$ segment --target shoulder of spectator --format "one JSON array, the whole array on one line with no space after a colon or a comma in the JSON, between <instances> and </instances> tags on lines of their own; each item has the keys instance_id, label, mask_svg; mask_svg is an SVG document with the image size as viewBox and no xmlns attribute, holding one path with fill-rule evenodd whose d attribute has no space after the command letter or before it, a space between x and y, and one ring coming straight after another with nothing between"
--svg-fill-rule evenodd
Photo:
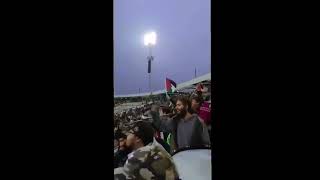
<instances>
[{"instance_id":1,"label":"shoulder of spectator","mask_svg":"<svg viewBox=\"0 0 320 180\"><path fill-rule=\"evenodd\" d=\"M200 118L198 114L194 114L192 115L197 117L195 118L200 122L203 127L207 127L207 125L203 122L205 121L201 120L201 116Z\"/></svg>"},{"instance_id":2,"label":"shoulder of spectator","mask_svg":"<svg viewBox=\"0 0 320 180\"><path fill-rule=\"evenodd\" d=\"M166 114L159 117L161 118L159 119L163 120L167 120L171 119L170 116L171 115Z\"/></svg>"}]
</instances>

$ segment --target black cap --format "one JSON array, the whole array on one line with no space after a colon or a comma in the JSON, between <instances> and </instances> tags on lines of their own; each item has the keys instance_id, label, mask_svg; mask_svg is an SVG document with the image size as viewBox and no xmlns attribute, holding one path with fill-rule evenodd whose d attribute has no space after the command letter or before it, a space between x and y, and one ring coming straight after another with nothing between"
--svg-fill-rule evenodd
<instances>
[{"instance_id":1,"label":"black cap","mask_svg":"<svg viewBox=\"0 0 320 180\"><path fill-rule=\"evenodd\" d=\"M154 129L151 124L152 123L148 122L140 120L141 121L137 121L130 125L129 133L131 133L135 135L141 139L143 141L144 145L146 145L152 142L153 142L154 133L155 133Z\"/></svg>"},{"instance_id":2,"label":"black cap","mask_svg":"<svg viewBox=\"0 0 320 180\"><path fill-rule=\"evenodd\" d=\"M126 136L126 135L120 131L117 131L114 136L115 140L116 139L124 138L125 140Z\"/></svg>"}]
</instances>

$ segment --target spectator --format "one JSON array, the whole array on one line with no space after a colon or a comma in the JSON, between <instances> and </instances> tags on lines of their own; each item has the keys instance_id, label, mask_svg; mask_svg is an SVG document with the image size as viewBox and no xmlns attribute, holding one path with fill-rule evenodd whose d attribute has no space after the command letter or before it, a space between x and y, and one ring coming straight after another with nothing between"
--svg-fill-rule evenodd
<instances>
[{"instance_id":1,"label":"spectator","mask_svg":"<svg viewBox=\"0 0 320 180\"><path fill-rule=\"evenodd\" d=\"M198 115L201 122L205 123L207 126L210 125L211 121L211 106L210 102L204 101L202 97L197 95L191 97L191 103L192 111Z\"/></svg>"},{"instance_id":2,"label":"spectator","mask_svg":"<svg viewBox=\"0 0 320 180\"><path fill-rule=\"evenodd\" d=\"M195 95L196 96L192 96L191 99L191 107L193 112L197 114L199 114L200 108L203 102L203 100L201 96Z\"/></svg>"},{"instance_id":3,"label":"spectator","mask_svg":"<svg viewBox=\"0 0 320 180\"><path fill-rule=\"evenodd\" d=\"M161 130L161 131L166 132L172 133L172 140L170 144L172 152L176 150L181 148L193 146L197 146L210 145L210 139L207 128L205 124L201 122L196 114L192 114L190 101L186 98L182 97L178 97L176 103L176 107L177 115L172 118L164 118L159 116L159 112L153 110L152 108L151 114L153 121L154 126Z\"/></svg>"},{"instance_id":4,"label":"spectator","mask_svg":"<svg viewBox=\"0 0 320 180\"><path fill-rule=\"evenodd\" d=\"M114 168L123 167L127 159L127 155L131 152L130 151L126 146L126 135L122 133L118 133L116 138L118 139L119 143L119 149L115 155L114 158Z\"/></svg>"},{"instance_id":5,"label":"spectator","mask_svg":"<svg viewBox=\"0 0 320 180\"><path fill-rule=\"evenodd\" d=\"M201 121L205 123L205 124L209 126L210 124L211 126L211 103L210 103L206 101L202 103L200 108L199 111L198 115L199 115Z\"/></svg>"},{"instance_id":6,"label":"spectator","mask_svg":"<svg viewBox=\"0 0 320 180\"><path fill-rule=\"evenodd\" d=\"M150 123L142 121L136 121L130 129L129 133L127 137L126 145L134 151L128 155L128 159L123 167L118 168L114 169L114 180L133 179L170 179L174 180L178 179L178 174L176 168L172 159L168 153L157 145L155 145L153 135L154 135L154 131Z\"/></svg>"}]
</instances>

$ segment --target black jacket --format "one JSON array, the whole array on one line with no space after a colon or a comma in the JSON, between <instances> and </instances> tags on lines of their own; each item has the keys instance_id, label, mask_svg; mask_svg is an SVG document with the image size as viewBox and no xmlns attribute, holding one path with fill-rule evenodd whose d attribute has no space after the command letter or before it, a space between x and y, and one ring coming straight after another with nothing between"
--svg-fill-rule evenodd
<instances>
[{"instance_id":1,"label":"black jacket","mask_svg":"<svg viewBox=\"0 0 320 180\"><path fill-rule=\"evenodd\" d=\"M156 141L163 146L163 147L168 153L172 152L170 150L170 146L163 140L160 138L156 138Z\"/></svg>"}]
</instances>

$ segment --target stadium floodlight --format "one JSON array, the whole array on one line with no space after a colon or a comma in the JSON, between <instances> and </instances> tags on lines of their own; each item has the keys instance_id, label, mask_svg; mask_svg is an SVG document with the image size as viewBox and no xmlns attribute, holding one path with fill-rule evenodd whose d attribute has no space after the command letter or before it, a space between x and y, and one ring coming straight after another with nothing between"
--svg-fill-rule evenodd
<instances>
[{"instance_id":1,"label":"stadium floodlight","mask_svg":"<svg viewBox=\"0 0 320 180\"><path fill-rule=\"evenodd\" d=\"M148 46L149 52L149 56L147 57L148 63L148 67L149 81L149 85L150 95L152 95L151 74L151 61L153 61L154 57L152 55L152 48L156 43L157 36L155 32L151 31L153 32L146 33L144 36L144 45L147 46Z\"/></svg>"},{"instance_id":2,"label":"stadium floodlight","mask_svg":"<svg viewBox=\"0 0 320 180\"><path fill-rule=\"evenodd\" d=\"M144 36L144 45L148 46L155 45L156 43L156 39L157 37L155 32L149 32L151 33L146 33Z\"/></svg>"}]
</instances>

